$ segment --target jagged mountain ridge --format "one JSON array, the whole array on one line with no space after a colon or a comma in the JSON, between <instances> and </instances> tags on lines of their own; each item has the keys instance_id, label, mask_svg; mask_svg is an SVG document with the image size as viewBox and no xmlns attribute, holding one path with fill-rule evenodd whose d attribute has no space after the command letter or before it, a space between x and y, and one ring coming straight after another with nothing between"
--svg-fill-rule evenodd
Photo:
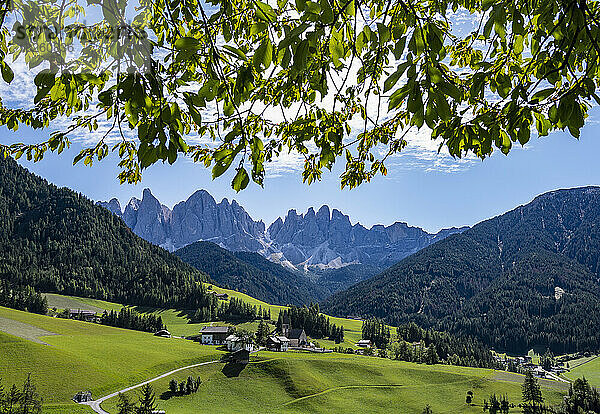
<instances>
[{"instance_id":1,"label":"jagged mountain ridge","mask_svg":"<svg viewBox=\"0 0 600 414\"><path fill-rule=\"evenodd\" d=\"M303 215L291 209L283 219L279 218L267 228L262 221L256 221L234 200L223 199L219 204L206 190L198 190L187 199L174 206L172 210L160 203L149 189L145 189L141 200L133 197L123 211L117 199L97 203L123 219L128 226L139 236L170 251L181 248L197 241L210 241L228 250L257 252L275 262L294 269L318 269L339 268L349 265L359 264L385 268L431 244L452 234L466 230L462 228L445 229L433 234L398 221L390 226L376 225L368 229L359 223L352 225L349 217L338 210L323 206L316 213L312 207Z\"/></svg>"}]
</instances>

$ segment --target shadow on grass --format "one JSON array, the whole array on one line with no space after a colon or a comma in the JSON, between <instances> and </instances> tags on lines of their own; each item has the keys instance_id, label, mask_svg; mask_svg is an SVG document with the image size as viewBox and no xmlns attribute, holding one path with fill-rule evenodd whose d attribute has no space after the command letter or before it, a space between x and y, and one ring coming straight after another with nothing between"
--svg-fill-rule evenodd
<instances>
[{"instance_id":1,"label":"shadow on grass","mask_svg":"<svg viewBox=\"0 0 600 414\"><path fill-rule=\"evenodd\" d=\"M246 365L246 364L239 363L233 362L229 362L223 367L222 372L226 377L230 378L234 377L238 377L241 372L245 369Z\"/></svg>"},{"instance_id":2,"label":"shadow on grass","mask_svg":"<svg viewBox=\"0 0 600 414\"><path fill-rule=\"evenodd\" d=\"M170 308L162 308L143 306L133 306L134 311L141 313L158 313L159 315L163 312L172 309ZM196 310L194 309L188 309L176 308L175 311L177 312L176 316L188 319L189 322L193 317Z\"/></svg>"}]
</instances>

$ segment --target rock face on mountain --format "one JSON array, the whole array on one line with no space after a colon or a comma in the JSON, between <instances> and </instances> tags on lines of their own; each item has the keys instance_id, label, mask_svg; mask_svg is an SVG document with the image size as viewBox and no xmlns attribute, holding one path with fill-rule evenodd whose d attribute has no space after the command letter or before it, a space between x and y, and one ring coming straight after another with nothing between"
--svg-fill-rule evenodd
<instances>
[{"instance_id":1,"label":"rock face on mountain","mask_svg":"<svg viewBox=\"0 0 600 414\"><path fill-rule=\"evenodd\" d=\"M296 210L290 210L283 221L280 217L268 229L268 236L281 251L287 260L297 266L318 266L337 267L350 264L366 264L385 267L397 262L434 242L465 229L446 229L436 234L430 234L419 228L409 226L405 223L397 222L389 226L375 225L370 230L359 224L352 225L348 216L335 209L331 213L328 206L322 206L316 213L311 207L305 215L297 214Z\"/></svg>"},{"instance_id":2,"label":"rock face on mountain","mask_svg":"<svg viewBox=\"0 0 600 414\"><path fill-rule=\"evenodd\" d=\"M120 203L115 197L108 202L99 201L96 204L107 209L114 214L119 217L122 217L122 211Z\"/></svg>"},{"instance_id":3,"label":"rock face on mountain","mask_svg":"<svg viewBox=\"0 0 600 414\"><path fill-rule=\"evenodd\" d=\"M279 218L266 229L263 221L256 221L234 200L224 199L219 203L205 190L198 190L186 200L175 205L172 211L158 201L149 189L145 189L141 200L133 197L122 212L118 200L98 203L122 218L129 227L139 236L170 251L178 249L198 241L211 241L229 250L257 252L277 263L296 269L328 269L361 264L381 269L395 263L428 245L465 229L446 229L436 234L430 234L419 228L398 222L389 226L377 225L369 229L359 224L352 225L349 217L338 210L323 206L316 212L312 207L304 214L299 214L294 210L290 210L284 219Z\"/></svg>"},{"instance_id":4,"label":"rock face on mountain","mask_svg":"<svg viewBox=\"0 0 600 414\"><path fill-rule=\"evenodd\" d=\"M242 207L234 200L230 203L226 198L219 203L206 191L200 190L196 192L186 200L175 205L172 211L167 207L161 204L149 189L145 189L141 200L132 197L122 213L118 200L114 199L109 202L98 202L98 204L106 208L123 219L128 226L139 236L170 251L180 248L200 240L211 241L230 250L239 251L251 251L255 252L266 250L263 241L266 226L260 221L254 221Z\"/></svg>"},{"instance_id":5,"label":"rock face on mountain","mask_svg":"<svg viewBox=\"0 0 600 414\"><path fill-rule=\"evenodd\" d=\"M171 220L171 231L170 235L172 244L176 249L200 240L211 241L230 250L241 251L250 251L257 252L264 248L262 241L266 227L262 221L254 221L242 207L233 199L231 203L225 198L219 203L205 190L197 191L185 201L178 203L173 209Z\"/></svg>"}]
</instances>

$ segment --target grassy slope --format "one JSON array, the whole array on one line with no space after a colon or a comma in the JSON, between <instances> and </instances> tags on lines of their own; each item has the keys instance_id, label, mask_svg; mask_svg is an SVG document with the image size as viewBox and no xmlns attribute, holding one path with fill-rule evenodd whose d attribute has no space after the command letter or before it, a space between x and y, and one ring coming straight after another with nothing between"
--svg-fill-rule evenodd
<instances>
[{"instance_id":1,"label":"grassy slope","mask_svg":"<svg viewBox=\"0 0 600 414\"><path fill-rule=\"evenodd\" d=\"M58 334L40 338L50 346L35 343L0 332L0 371L4 384L21 383L30 371L46 403L52 406L67 404L58 412L70 412L66 408L75 406L68 401L77 391L90 389L94 396L101 396L118 389L141 381L174 368L216 358L221 353L213 347L202 346L187 340L157 338L150 334L76 321L48 317L22 312L0 307L0 317L16 320Z\"/></svg>"},{"instance_id":2,"label":"grassy slope","mask_svg":"<svg viewBox=\"0 0 600 414\"><path fill-rule=\"evenodd\" d=\"M210 406L213 412L324 412L362 411L387 412L401 408L401 412L419 412L427 402L437 412L481 412L481 407L465 407L464 394L470 389L476 393L475 402L479 403L491 393L506 394L515 402L519 401L521 376L487 370L445 366L434 367L361 356L333 354L322 355L291 353L270 353L261 351L260 360L254 362L233 378L221 363L181 372L174 377L183 380L189 375L199 375L204 381L198 394L159 401L160 407L173 414L194 412L198 406ZM78 390L90 388L95 396L104 395L126 385L131 385L173 367L213 358L218 353L211 347L205 347L180 339L164 340L147 334L74 321L56 319L0 308L0 317L8 317L61 334L42 338L50 347L0 334L1 355L10 354L9 362L0 365L1 373L8 372L7 379L18 378L20 382L29 371L45 366L36 378L43 395L53 395L45 400L51 404L49 412L77 413L80 408L67 401ZM175 310L137 309L159 313L174 335L196 334L203 324L187 324L187 312ZM361 321L331 318L333 323L345 325L347 346L360 337ZM270 305L238 292L212 287L217 291L241 298L250 303L270 308L272 317L276 318L281 307ZM119 309L120 305L86 299L64 297L68 300L80 301L104 309ZM560 400L560 391L545 387L544 396L554 404ZM169 378L154 383L158 396L167 389ZM112 409L116 403L115 399L105 402L105 409ZM68 380L57 378L58 373L68 372Z\"/></svg>"},{"instance_id":3,"label":"grassy slope","mask_svg":"<svg viewBox=\"0 0 600 414\"><path fill-rule=\"evenodd\" d=\"M591 385L600 388L600 357L596 357L576 367L571 369L571 371L564 374L564 376L572 380L577 378L584 377L589 381ZM574 362L570 362L571 365Z\"/></svg>"},{"instance_id":4,"label":"grassy slope","mask_svg":"<svg viewBox=\"0 0 600 414\"><path fill-rule=\"evenodd\" d=\"M289 413L322 412L419 413L428 402L436 413L479 413L484 398L489 398L490 393L507 394L512 401L520 402L522 375L509 374L501 380L496 379L496 371L446 366L428 366L368 357L335 354L321 355L290 353L273 353L261 351L260 356L240 372L224 368L223 363L201 367L174 376L179 382L189 375L200 376L203 381L198 393L188 396L176 396L166 400L157 398L159 407L170 414L181 414L195 412L198 407L210 407L210 411L216 413L247 412L276 412ZM543 392L548 402L557 403L562 395L555 389L544 387ZM154 385L158 397L168 389L169 378L157 381ZM468 390L474 390L476 407L469 407L464 404L464 396ZM115 412L116 398L105 402L103 407L111 413ZM136 398L135 391L130 396Z\"/></svg>"},{"instance_id":5,"label":"grassy slope","mask_svg":"<svg viewBox=\"0 0 600 414\"><path fill-rule=\"evenodd\" d=\"M178 336L188 336L197 334L202 327L208 323L189 324L188 322L191 311L168 309L156 309L137 307L136 310L140 312L151 312L161 316L162 319L172 334ZM123 306L114 303L85 298L64 296L63 295L47 294L48 302L50 308L55 307L62 309L66 307L83 308L87 305L102 309L111 310L118 310ZM361 337L362 322L357 320L330 317L331 322L345 327L345 342L339 345L346 347L352 347ZM271 318L276 321L281 310L286 308L283 306L269 304L242 293L232 290L220 288L218 286L206 284L206 286L211 286L211 289L219 293L226 293L231 297L235 297L241 299L250 304L270 309L271 313ZM240 324L239 326L248 329L256 330L258 322ZM339 346L332 341L324 340L318 340L319 344L329 347ZM214 325L220 325L220 322L215 322Z\"/></svg>"}]
</instances>

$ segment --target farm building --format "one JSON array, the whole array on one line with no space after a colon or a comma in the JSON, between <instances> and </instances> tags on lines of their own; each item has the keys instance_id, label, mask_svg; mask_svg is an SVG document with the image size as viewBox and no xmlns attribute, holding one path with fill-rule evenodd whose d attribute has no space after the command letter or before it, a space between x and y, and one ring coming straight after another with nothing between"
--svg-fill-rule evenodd
<instances>
[{"instance_id":1,"label":"farm building","mask_svg":"<svg viewBox=\"0 0 600 414\"><path fill-rule=\"evenodd\" d=\"M271 350L272 351L280 351L284 352L288 350L290 342L290 341L287 337L283 336L272 336L267 339L267 349Z\"/></svg>"},{"instance_id":2,"label":"farm building","mask_svg":"<svg viewBox=\"0 0 600 414\"><path fill-rule=\"evenodd\" d=\"M96 312L88 310L74 309L70 309L68 310L69 314L69 318L72 319L85 320L83 321L93 322L96 320L97 316Z\"/></svg>"},{"instance_id":3,"label":"farm building","mask_svg":"<svg viewBox=\"0 0 600 414\"><path fill-rule=\"evenodd\" d=\"M200 332L202 338L200 343L207 345L222 345L226 343L226 339L229 335L229 326L204 326Z\"/></svg>"},{"instance_id":4,"label":"farm building","mask_svg":"<svg viewBox=\"0 0 600 414\"><path fill-rule=\"evenodd\" d=\"M250 352L254 350L254 344L248 342L237 336L233 334L227 337L226 340L227 350L232 351L236 351L244 349Z\"/></svg>"},{"instance_id":5,"label":"farm building","mask_svg":"<svg viewBox=\"0 0 600 414\"><path fill-rule=\"evenodd\" d=\"M373 345L372 341L367 339L360 339L356 344L356 346L363 348L371 348Z\"/></svg>"},{"instance_id":6,"label":"farm building","mask_svg":"<svg viewBox=\"0 0 600 414\"><path fill-rule=\"evenodd\" d=\"M156 336L167 338L170 338L171 336L170 332L168 330L164 329L158 331L153 335Z\"/></svg>"},{"instance_id":7,"label":"farm building","mask_svg":"<svg viewBox=\"0 0 600 414\"><path fill-rule=\"evenodd\" d=\"M93 401L92 395L91 391L80 391L73 397L73 401L77 403L83 403L91 401Z\"/></svg>"},{"instance_id":8,"label":"farm building","mask_svg":"<svg viewBox=\"0 0 600 414\"><path fill-rule=\"evenodd\" d=\"M290 341L290 347L304 347L308 345L308 339L304 329L291 329L286 336Z\"/></svg>"},{"instance_id":9,"label":"farm building","mask_svg":"<svg viewBox=\"0 0 600 414\"><path fill-rule=\"evenodd\" d=\"M227 293L218 293L214 291L213 290L213 294L217 299L222 300L227 300L229 296L228 295Z\"/></svg>"}]
</instances>

